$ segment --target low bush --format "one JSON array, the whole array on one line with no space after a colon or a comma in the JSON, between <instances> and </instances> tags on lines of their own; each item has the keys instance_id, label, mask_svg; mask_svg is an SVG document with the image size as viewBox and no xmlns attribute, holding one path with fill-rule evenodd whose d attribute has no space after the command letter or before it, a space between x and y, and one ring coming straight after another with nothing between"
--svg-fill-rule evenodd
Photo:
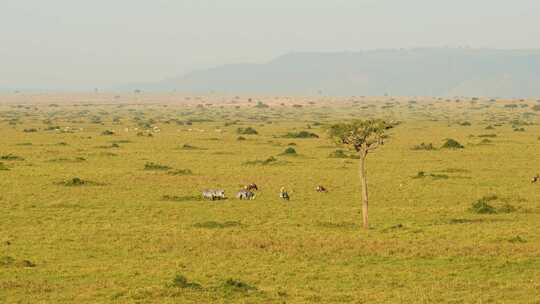
<instances>
[{"instance_id":1,"label":"low bush","mask_svg":"<svg viewBox=\"0 0 540 304\"><path fill-rule=\"evenodd\" d=\"M168 174L171 175L191 175L193 174L192 170L188 169L176 169L178 170L169 171Z\"/></svg>"},{"instance_id":2,"label":"low bush","mask_svg":"<svg viewBox=\"0 0 540 304\"><path fill-rule=\"evenodd\" d=\"M4 163L0 162L0 171L8 171L11 170L7 167L6 167Z\"/></svg>"},{"instance_id":3,"label":"low bush","mask_svg":"<svg viewBox=\"0 0 540 304\"><path fill-rule=\"evenodd\" d=\"M319 138L319 136L317 134L306 131L302 131L298 132L290 132L283 136L286 138Z\"/></svg>"},{"instance_id":4,"label":"low bush","mask_svg":"<svg viewBox=\"0 0 540 304\"><path fill-rule=\"evenodd\" d=\"M246 127L248 128L238 128L237 130L237 134L246 135L257 135L258 133L255 129L251 127Z\"/></svg>"},{"instance_id":5,"label":"low bush","mask_svg":"<svg viewBox=\"0 0 540 304\"><path fill-rule=\"evenodd\" d=\"M435 148L432 143L427 143L429 144L424 143L420 143L422 144L416 145L413 148L412 146L412 150L435 150Z\"/></svg>"},{"instance_id":6,"label":"low bush","mask_svg":"<svg viewBox=\"0 0 540 304\"><path fill-rule=\"evenodd\" d=\"M9 153L11 154L8 154L0 156L0 160L11 161L23 161L24 159L25 158Z\"/></svg>"},{"instance_id":7,"label":"low bush","mask_svg":"<svg viewBox=\"0 0 540 304\"><path fill-rule=\"evenodd\" d=\"M171 283L171 287L186 289L184 288L196 289L200 289L203 287L199 284L194 282L189 282L187 278L183 275L177 274L173 279Z\"/></svg>"},{"instance_id":8,"label":"low bush","mask_svg":"<svg viewBox=\"0 0 540 304\"><path fill-rule=\"evenodd\" d=\"M208 222L198 223L194 224L193 226L197 228L216 229L228 228L233 227L241 226L241 223L237 221L227 221L222 223L214 221L206 221Z\"/></svg>"},{"instance_id":9,"label":"low bush","mask_svg":"<svg viewBox=\"0 0 540 304\"><path fill-rule=\"evenodd\" d=\"M295 149L291 147L289 147L280 155L297 155L297 153Z\"/></svg>"},{"instance_id":10,"label":"low bush","mask_svg":"<svg viewBox=\"0 0 540 304\"><path fill-rule=\"evenodd\" d=\"M453 139L447 139L444 144L443 144L441 148L446 149L462 149L465 147L457 141Z\"/></svg>"},{"instance_id":11,"label":"low bush","mask_svg":"<svg viewBox=\"0 0 540 304\"><path fill-rule=\"evenodd\" d=\"M162 171L171 169L171 167L152 162L147 162L144 167L144 170L153 170Z\"/></svg>"}]
</instances>

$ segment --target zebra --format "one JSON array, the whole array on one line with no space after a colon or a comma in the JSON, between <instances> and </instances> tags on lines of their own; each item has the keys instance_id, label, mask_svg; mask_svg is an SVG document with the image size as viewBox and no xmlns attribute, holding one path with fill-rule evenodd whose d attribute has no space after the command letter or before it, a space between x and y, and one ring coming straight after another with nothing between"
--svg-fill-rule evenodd
<instances>
[{"instance_id":1,"label":"zebra","mask_svg":"<svg viewBox=\"0 0 540 304\"><path fill-rule=\"evenodd\" d=\"M288 200L287 201L290 199L289 195L286 191L284 187L281 187L279 197L284 200Z\"/></svg>"},{"instance_id":2,"label":"zebra","mask_svg":"<svg viewBox=\"0 0 540 304\"><path fill-rule=\"evenodd\" d=\"M218 200L225 199L225 191L221 189L205 189L207 190L203 190L202 193L203 198L209 199L213 201L217 199Z\"/></svg>"},{"instance_id":3,"label":"zebra","mask_svg":"<svg viewBox=\"0 0 540 304\"><path fill-rule=\"evenodd\" d=\"M328 192L326 188L323 186L322 185L318 185L316 188L316 190L317 192L326 193Z\"/></svg>"},{"instance_id":4,"label":"zebra","mask_svg":"<svg viewBox=\"0 0 540 304\"><path fill-rule=\"evenodd\" d=\"M255 183L251 183L251 184L245 186L244 189L248 191L255 191L253 190L257 191L259 190L257 185Z\"/></svg>"},{"instance_id":5,"label":"zebra","mask_svg":"<svg viewBox=\"0 0 540 304\"><path fill-rule=\"evenodd\" d=\"M247 190L240 190L237 194L237 196L236 197L241 200L254 200L256 196L256 194L251 191Z\"/></svg>"},{"instance_id":6,"label":"zebra","mask_svg":"<svg viewBox=\"0 0 540 304\"><path fill-rule=\"evenodd\" d=\"M536 174L538 175L532 177L531 179L531 183L535 183L540 181L540 174Z\"/></svg>"}]
</instances>

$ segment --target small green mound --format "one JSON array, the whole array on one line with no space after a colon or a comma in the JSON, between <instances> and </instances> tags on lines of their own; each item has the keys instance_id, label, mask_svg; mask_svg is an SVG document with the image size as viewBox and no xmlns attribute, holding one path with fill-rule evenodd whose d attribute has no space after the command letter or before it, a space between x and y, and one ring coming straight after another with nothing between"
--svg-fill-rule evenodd
<instances>
[{"instance_id":1,"label":"small green mound","mask_svg":"<svg viewBox=\"0 0 540 304\"><path fill-rule=\"evenodd\" d=\"M435 150L435 148L432 143L421 143L421 144L413 146L411 149L416 151L421 150Z\"/></svg>"},{"instance_id":2,"label":"small green mound","mask_svg":"<svg viewBox=\"0 0 540 304\"><path fill-rule=\"evenodd\" d=\"M6 167L4 163L0 162L0 171L8 171L11 170L7 167Z\"/></svg>"},{"instance_id":3,"label":"small green mound","mask_svg":"<svg viewBox=\"0 0 540 304\"><path fill-rule=\"evenodd\" d=\"M102 132L101 135L110 136L108 135L112 135L116 134L114 132L109 130L106 130Z\"/></svg>"},{"instance_id":4,"label":"small green mound","mask_svg":"<svg viewBox=\"0 0 540 304\"><path fill-rule=\"evenodd\" d=\"M186 288L195 289L200 289L203 287L199 284L194 282L189 282L187 278L183 275L177 274L173 279L171 283L171 287L186 289Z\"/></svg>"},{"instance_id":5,"label":"small green mound","mask_svg":"<svg viewBox=\"0 0 540 304\"><path fill-rule=\"evenodd\" d=\"M258 133L255 129L251 127L246 127L248 128L238 128L237 130L237 134L246 135L257 135Z\"/></svg>"},{"instance_id":6,"label":"small green mound","mask_svg":"<svg viewBox=\"0 0 540 304\"><path fill-rule=\"evenodd\" d=\"M157 171L163 171L172 169L171 167L152 162L147 162L144 167L144 170Z\"/></svg>"},{"instance_id":7,"label":"small green mound","mask_svg":"<svg viewBox=\"0 0 540 304\"><path fill-rule=\"evenodd\" d=\"M55 184L65 186L69 187L88 186L92 186L103 185L103 184L91 181L85 180L82 179L78 177L76 177L60 182L59 182Z\"/></svg>"},{"instance_id":8,"label":"small green mound","mask_svg":"<svg viewBox=\"0 0 540 304\"><path fill-rule=\"evenodd\" d=\"M255 291L258 289L257 288L246 283L235 279L229 278L222 284L222 288L228 291L246 293L251 291Z\"/></svg>"},{"instance_id":9,"label":"small green mound","mask_svg":"<svg viewBox=\"0 0 540 304\"><path fill-rule=\"evenodd\" d=\"M453 139L447 139L444 144L443 144L441 148L446 149L462 149L465 147L457 141Z\"/></svg>"},{"instance_id":10,"label":"small green mound","mask_svg":"<svg viewBox=\"0 0 540 304\"><path fill-rule=\"evenodd\" d=\"M280 155L298 155L295 149L291 147L289 147Z\"/></svg>"},{"instance_id":11,"label":"small green mound","mask_svg":"<svg viewBox=\"0 0 540 304\"><path fill-rule=\"evenodd\" d=\"M171 175L193 175L193 174L192 170L188 169L176 169L178 170L169 171L168 174Z\"/></svg>"},{"instance_id":12,"label":"small green mound","mask_svg":"<svg viewBox=\"0 0 540 304\"><path fill-rule=\"evenodd\" d=\"M308 138L319 138L319 136L317 134L306 131L302 131L298 132L290 132L283 136L286 138L299 138L303 139Z\"/></svg>"},{"instance_id":13,"label":"small green mound","mask_svg":"<svg viewBox=\"0 0 540 304\"><path fill-rule=\"evenodd\" d=\"M163 201L179 202L196 201L200 201L203 199L199 196L178 196L164 195L162 198Z\"/></svg>"},{"instance_id":14,"label":"small green mound","mask_svg":"<svg viewBox=\"0 0 540 304\"><path fill-rule=\"evenodd\" d=\"M24 159L24 158L10 153L5 155L0 156L0 160L11 161L23 161Z\"/></svg>"},{"instance_id":15,"label":"small green mound","mask_svg":"<svg viewBox=\"0 0 540 304\"><path fill-rule=\"evenodd\" d=\"M241 223L237 221L227 221L222 223L214 221L206 221L208 222L197 223L193 225L196 228L216 229L220 229L241 226Z\"/></svg>"},{"instance_id":16,"label":"small green mound","mask_svg":"<svg viewBox=\"0 0 540 304\"><path fill-rule=\"evenodd\" d=\"M278 159L272 156L264 160L259 160L249 161L242 163L245 165L266 165L279 164Z\"/></svg>"}]
</instances>

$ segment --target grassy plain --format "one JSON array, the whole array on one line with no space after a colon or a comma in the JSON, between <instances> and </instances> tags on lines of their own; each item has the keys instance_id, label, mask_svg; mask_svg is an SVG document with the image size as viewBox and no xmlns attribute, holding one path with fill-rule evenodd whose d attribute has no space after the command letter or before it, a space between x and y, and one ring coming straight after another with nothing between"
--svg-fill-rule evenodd
<instances>
[{"instance_id":1,"label":"grassy plain","mask_svg":"<svg viewBox=\"0 0 540 304\"><path fill-rule=\"evenodd\" d=\"M540 303L540 184L531 184L530 178L540 171L540 130L536 100L489 100L379 97L315 98L154 95L147 94L27 95L1 95L0 101L0 303L453 303ZM384 145L368 157L371 230L361 230L359 174L357 159L328 157L338 149L324 134L324 124L356 118L382 118L400 122ZM252 181L261 188L255 201L234 200L235 192ZM200 189L224 188L230 199L216 202L200 201ZM487 202L498 211L493 214L472 213L471 206L484 196L492 196ZM304 131L319 134L320 138L285 138L286 133ZM440 149L447 137L457 140L465 149ZM286 204L277 197L280 186L288 188L292 200ZM258 135L238 135L237 128L254 127ZM434 150L413 150L420 143L433 143ZM330 189L326 195L313 191L319 183ZM297 156L281 155L289 147L296 149ZM277 161L263 162L273 156Z\"/></svg>"}]
</instances>

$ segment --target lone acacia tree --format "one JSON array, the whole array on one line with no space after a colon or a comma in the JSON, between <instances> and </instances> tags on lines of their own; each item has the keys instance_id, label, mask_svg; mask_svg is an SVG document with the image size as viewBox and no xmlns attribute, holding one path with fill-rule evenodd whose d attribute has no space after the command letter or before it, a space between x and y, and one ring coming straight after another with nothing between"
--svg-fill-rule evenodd
<instances>
[{"instance_id":1,"label":"lone acacia tree","mask_svg":"<svg viewBox=\"0 0 540 304\"><path fill-rule=\"evenodd\" d=\"M379 119L375 119L373 120L356 120L349 123L341 123L335 124L329 127L329 136L341 145L345 145L357 152L360 156L360 176L362 187L362 204L363 226L365 229L369 229L368 218L368 193L366 172L366 168L365 164L368 153L383 144L384 131L392 127L384 121Z\"/></svg>"}]
</instances>

